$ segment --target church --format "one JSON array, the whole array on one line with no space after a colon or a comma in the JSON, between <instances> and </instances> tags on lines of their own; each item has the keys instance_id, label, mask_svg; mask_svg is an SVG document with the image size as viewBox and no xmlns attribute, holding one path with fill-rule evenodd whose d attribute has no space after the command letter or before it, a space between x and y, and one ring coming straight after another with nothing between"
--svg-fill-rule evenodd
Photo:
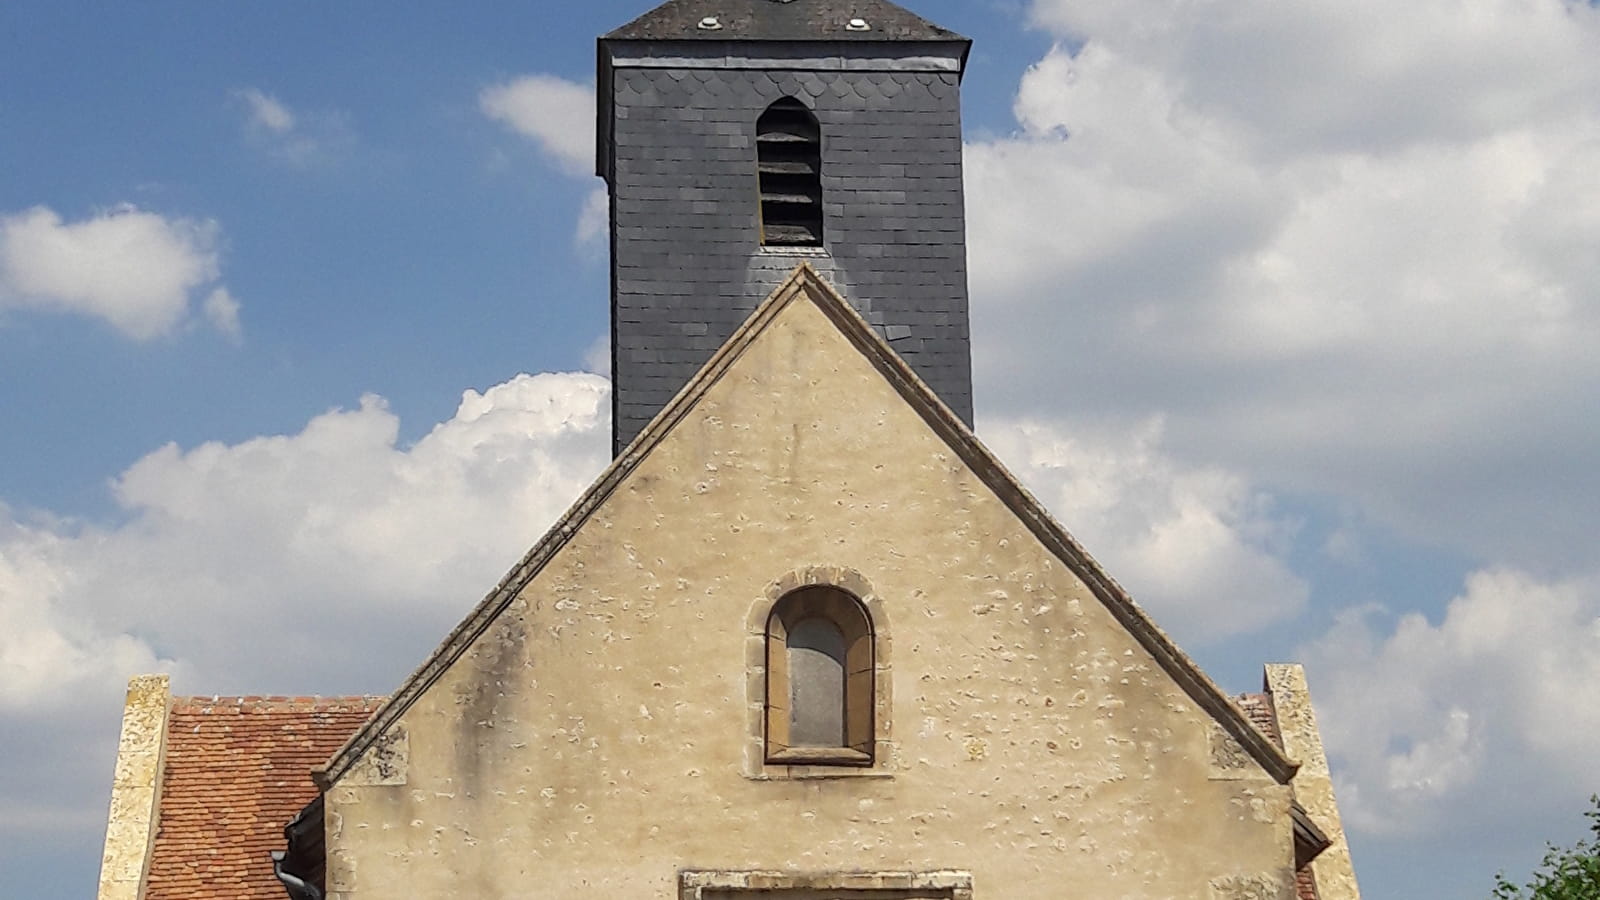
<instances>
[{"instance_id":1,"label":"church","mask_svg":"<svg viewBox=\"0 0 1600 900\"><path fill-rule=\"evenodd\" d=\"M973 434L959 92L971 43L885 0L671 0L598 41L597 170L610 189L614 462L388 697L173 697L164 675L134 678L125 710L99 889L99 900L674 897L683 900L1035 900L1076 897L1164 900L1358 900L1358 891L1303 670L1267 665L1263 692L1230 697L1208 678Z\"/></svg>"}]
</instances>

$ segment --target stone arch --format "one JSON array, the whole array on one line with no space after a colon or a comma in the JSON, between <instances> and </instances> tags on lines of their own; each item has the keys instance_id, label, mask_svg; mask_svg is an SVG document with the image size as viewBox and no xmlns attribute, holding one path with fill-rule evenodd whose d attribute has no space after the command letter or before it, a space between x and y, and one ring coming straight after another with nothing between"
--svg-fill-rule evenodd
<instances>
[{"instance_id":1,"label":"stone arch","mask_svg":"<svg viewBox=\"0 0 1600 900\"><path fill-rule=\"evenodd\" d=\"M890 625L883 603L866 578L854 569L830 566L809 566L796 569L772 581L749 608L746 623L747 714L746 775L753 777L835 777L886 772L891 768L894 748L891 738L892 693ZM842 632L847 641L865 638L865 646L858 645L845 677L854 675L855 705L847 705L846 738L838 748L791 748L783 731L785 720L776 724L769 695L775 681L783 688L784 644L774 642L774 622L781 632L797 619L783 616L784 607L799 602L811 603L810 613L836 616L843 621ZM848 607L860 609L861 626L850 627Z\"/></svg>"}]
</instances>

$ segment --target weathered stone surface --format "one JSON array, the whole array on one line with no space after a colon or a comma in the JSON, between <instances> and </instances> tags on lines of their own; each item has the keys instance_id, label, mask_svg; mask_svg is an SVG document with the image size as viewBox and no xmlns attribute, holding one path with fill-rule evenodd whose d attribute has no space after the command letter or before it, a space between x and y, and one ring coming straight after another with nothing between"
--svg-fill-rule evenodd
<instances>
[{"instance_id":1,"label":"weathered stone surface","mask_svg":"<svg viewBox=\"0 0 1600 900\"><path fill-rule=\"evenodd\" d=\"M954 871L910 872L845 872L799 873L768 871L712 871L686 870L679 875L679 900L835 900L846 895L852 900L973 900L973 886L971 873Z\"/></svg>"},{"instance_id":2,"label":"weathered stone surface","mask_svg":"<svg viewBox=\"0 0 1600 900\"><path fill-rule=\"evenodd\" d=\"M405 788L336 783L328 794L331 897L672 897L684 867L729 872L970 872L977 894L1024 899L1061 897L1063 883L1091 886L1092 895L1125 898L1205 897L1211 883L1245 872L1273 884L1293 884L1289 791L1253 762L1226 781L1213 779L1212 719L1093 594L982 481L810 300L786 305L652 451L637 464L486 630L402 715L409 750ZM869 778L751 778L751 604L778 585L852 576L867 582L893 633L893 751Z\"/></svg>"},{"instance_id":3,"label":"weathered stone surface","mask_svg":"<svg viewBox=\"0 0 1600 900\"><path fill-rule=\"evenodd\" d=\"M1295 796L1332 844L1311 863L1320 900L1359 900L1360 893L1337 805L1327 757L1323 747L1303 667L1295 664L1276 664L1266 666L1266 683L1275 707L1285 750L1302 764L1292 783Z\"/></svg>"},{"instance_id":4,"label":"weathered stone surface","mask_svg":"<svg viewBox=\"0 0 1600 900\"><path fill-rule=\"evenodd\" d=\"M143 894L144 877L157 825L156 821L167 724L171 701L168 675L151 675L132 678L128 689L118 749L97 900L139 900Z\"/></svg>"},{"instance_id":5,"label":"weathered stone surface","mask_svg":"<svg viewBox=\"0 0 1600 900\"><path fill-rule=\"evenodd\" d=\"M1213 880L1211 884L1212 896L1216 900L1293 900L1295 895L1293 880L1285 881L1278 875L1246 876L1235 875Z\"/></svg>"},{"instance_id":6,"label":"weathered stone surface","mask_svg":"<svg viewBox=\"0 0 1600 900\"><path fill-rule=\"evenodd\" d=\"M396 786L405 785L409 758L409 746L404 726L397 726L381 736L346 776L342 783L349 786Z\"/></svg>"},{"instance_id":7,"label":"weathered stone surface","mask_svg":"<svg viewBox=\"0 0 1600 900\"><path fill-rule=\"evenodd\" d=\"M1256 767L1254 761L1238 740L1218 725L1212 725L1210 739L1210 761L1212 769L1212 777L1222 779L1234 778L1248 773Z\"/></svg>"}]
</instances>

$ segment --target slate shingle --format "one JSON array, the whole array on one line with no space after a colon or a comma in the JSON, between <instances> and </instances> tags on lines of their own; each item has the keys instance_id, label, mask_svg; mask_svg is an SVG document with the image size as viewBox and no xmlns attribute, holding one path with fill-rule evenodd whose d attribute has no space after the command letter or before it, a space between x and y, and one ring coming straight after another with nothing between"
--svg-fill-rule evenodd
<instances>
[{"instance_id":1,"label":"slate shingle","mask_svg":"<svg viewBox=\"0 0 1600 900\"><path fill-rule=\"evenodd\" d=\"M884 0L671 0L602 39L598 171L608 179L613 202L612 340L619 350L613 378L614 449L620 451L799 262L807 261L876 324L911 331L894 345L921 378L969 425L972 413L959 86L969 41ZM823 253L761 247L754 124L772 101L791 96L810 107L821 126ZM685 51L665 44L621 51L616 42L696 41L710 37L724 44ZM772 58L759 67L724 61L748 52ZM872 31L851 31L845 26L853 18L867 19ZM710 32L697 27L705 16L715 16L722 28ZM672 64L676 53L701 61ZM766 42L752 50L736 44Z\"/></svg>"}]
</instances>

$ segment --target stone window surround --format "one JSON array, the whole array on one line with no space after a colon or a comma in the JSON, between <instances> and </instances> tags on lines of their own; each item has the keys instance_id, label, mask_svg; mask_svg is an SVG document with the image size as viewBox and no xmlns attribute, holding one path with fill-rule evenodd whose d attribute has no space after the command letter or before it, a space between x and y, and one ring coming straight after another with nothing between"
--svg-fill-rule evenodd
<instances>
[{"instance_id":1,"label":"stone window surround","mask_svg":"<svg viewBox=\"0 0 1600 900\"><path fill-rule=\"evenodd\" d=\"M797 765L816 764L870 766L875 745L872 719L874 702L873 629L869 614L853 595L832 585L804 586L788 593L774 606L767 623L766 709L766 743L768 764ZM843 738L825 746L797 744L790 725L802 714L793 707L793 651L789 636L807 621L823 621L832 626L840 640L843 657L840 661L842 679L830 699L842 713L839 731Z\"/></svg>"},{"instance_id":2,"label":"stone window surround","mask_svg":"<svg viewBox=\"0 0 1600 900\"><path fill-rule=\"evenodd\" d=\"M890 662L891 643L889 625L883 605L864 576L853 569L829 566L807 566L792 571L769 583L763 595L751 604L746 623L747 714L743 775L754 780L890 777L895 765L895 746L891 739L892 684ZM873 647L872 679L874 698L872 713L872 749L870 765L807 764L800 759L769 762L767 752L767 674L769 618L778 602L797 589L815 586L837 588L854 596L865 610L871 623Z\"/></svg>"},{"instance_id":3,"label":"stone window surround","mask_svg":"<svg viewBox=\"0 0 1600 900\"><path fill-rule=\"evenodd\" d=\"M719 896L792 891L801 896L813 896L818 892L847 892L864 900L893 900L936 897L940 900L973 900L973 880L970 872L953 870L921 872L837 872L807 873L723 870L682 870L679 874L678 900L708 900Z\"/></svg>"}]
</instances>

